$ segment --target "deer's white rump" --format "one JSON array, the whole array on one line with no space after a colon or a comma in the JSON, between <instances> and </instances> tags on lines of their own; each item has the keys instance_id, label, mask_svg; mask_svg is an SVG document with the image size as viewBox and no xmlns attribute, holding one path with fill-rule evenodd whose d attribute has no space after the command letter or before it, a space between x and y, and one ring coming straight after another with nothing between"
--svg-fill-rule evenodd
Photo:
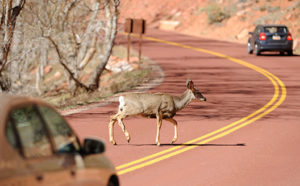
<instances>
[{"instance_id":1,"label":"deer's white rump","mask_svg":"<svg viewBox=\"0 0 300 186\"><path fill-rule=\"evenodd\" d=\"M111 116L109 126L109 139L111 143L116 144L114 137L114 132L113 128L116 121L118 121L118 123L125 135L128 142L130 141L130 137L129 133L124 126L123 119L130 116L139 115L146 117L153 118L157 118L157 127L156 144L160 145L159 139L160 131L163 119L171 122L174 126L174 137L172 143L176 141L178 137L177 130L177 121L173 118L178 110L180 110L190 103L194 99L198 99L202 101L206 101L206 99L194 86L193 82L189 80L187 83L187 90L180 96L173 96L168 94L160 93L154 93L156 94L148 93L131 93L123 95L119 97L119 108L117 114Z\"/></svg>"}]
</instances>

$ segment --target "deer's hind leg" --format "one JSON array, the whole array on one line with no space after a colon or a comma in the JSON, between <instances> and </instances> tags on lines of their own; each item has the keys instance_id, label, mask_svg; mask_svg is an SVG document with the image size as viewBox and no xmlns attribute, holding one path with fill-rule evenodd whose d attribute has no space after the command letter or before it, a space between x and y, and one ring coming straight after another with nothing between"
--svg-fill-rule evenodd
<instances>
[{"instance_id":1,"label":"deer's hind leg","mask_svg":"<svg viewBox=\"0 0 300 186\"><path fill-rule=\"evenodd\" d=\"M116 145L116 143L114 139L114 125L117 120L117 116L118 114L114 115L113 114L110 118L110 121L108 127L109 125L109 141L114 145Z\"/></svg>"},{"instance_id":2,"label":"deer's hind leg","mask_svg":"<svg viewBox=\"0 0 300 186\"><path fill-rule=\"evenodd\" d=\"M125 117L121 115L117 117L118 123L122 130L125 136L128 143L130 142L130 137L129 133L126 128L123 122L123 120Z\"/></svg>"},{"instance_id":3,"label":"deer's hind leg","mask_svg":"<svg viewBox=\"0 0 300 186\"><path fill-rule=\"evenodd\" d=\"M160 146L159 137L160 139L160 131L162 124L162 115L160 114L156 114L157 123L157 127L156 142L157 146Z\"/></svg>"},{"instance_id":4,"label":"deer's hind leg","mask_svg":"<svg viewBox=\"0 0 300 186\"><path fill-rule=\"evenodd\" d=\"M112 144L116 145L116 143L114 139L114 125L117 120L118 122L118 124L121 128L126 138L128 143L129 143L130 139L130 137L129 133L125 127L125 126L122 121L126 116L125 117L122 113L118 112L117 114L111 116L109 126L109 139Z\"/></svg>"}]
</instances>

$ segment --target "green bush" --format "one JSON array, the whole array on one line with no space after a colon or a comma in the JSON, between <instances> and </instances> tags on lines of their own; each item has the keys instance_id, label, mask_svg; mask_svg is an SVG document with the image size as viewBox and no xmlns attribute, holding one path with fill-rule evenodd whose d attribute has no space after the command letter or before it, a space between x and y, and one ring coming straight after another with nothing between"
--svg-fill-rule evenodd
<instances>
[{"instance_id":1,"label":"green bush","mask_svg":"<svg viewBox=\"0 0 300 186\"><path fill-rule=\"evenodd\" d=\"M230 14L227 13L223 11L222 10L218 5L214 4L212 5L211 5L206 8L206 12L209 25L210 24L219 23L226 19L230 17Z\"/></svg>"}]
</instances>

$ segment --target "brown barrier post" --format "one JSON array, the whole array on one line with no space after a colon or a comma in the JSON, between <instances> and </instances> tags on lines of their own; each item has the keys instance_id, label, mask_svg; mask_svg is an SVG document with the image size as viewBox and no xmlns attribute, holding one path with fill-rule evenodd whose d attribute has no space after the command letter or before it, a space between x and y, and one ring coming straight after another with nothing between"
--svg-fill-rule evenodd
<instances>
[{"instance_id":1,"label":"brown barrier post","mask_svg":"<svg viewBox=\"0 0 300 186\"><path fill-rule=\"evenodd\" d=\"M132 33L139 34L139 62L141 62L141 57L142 39L142 34L144 34L146 29L146 21L143 19L135 19L127 18L125 22L125 27L124 29L127 34L128 34L127 37L128 42L127 49L127 60L129 63L130 57L130 51L131 39L130 34Z\"/></svg>"},{"instance_id":2,"label":"brown barrier post","mask_svg":"<svg viewBox=\"0 0 300 186\"><path fill-rule=\"evenodd\" d=\"M146 28L145 20L143 19L133 19L133 28L132 32L138 34L139 34L139 62L141 62L141 57L142 41L142 34L146 33L145 32L145 26Z\"/></svg>"},{"instance_id":3,"label":"brown barrier post","mask_svg":"<svg viewBox=\"0 0 300 186\"><path fill-rule=\"evenodd\" d=\"M131 41L130 34L132 33L128 33L127 38L128 42L127 49L127 61L130 62L130 46L131 48L130 44L131 46Z\"/></svg>"},{"instance_id":4,"label":"brown barrier post","mask_svg":"<svg viewBox=\"0 0 300 186\"><path fill-rule=\"evenodd\" d=\"M142 48L141 50L142 46L142 34L140 34L139 37L139 62L141 62L141 52Z\"/></svg>"},{"instance_id":5,"label":"brown barrier post","mask_svg":"<svg viewBox=\"0 0 300 186\"><path fill-rule=\"evenodd\" d=\"M127 48L127 61L130 62L130 51L131 39L130 34L132 33L133 27L133 19L129 18L127 18L125 22L124 31L127 32L128 35L127 36L128 43Z\"/></svg>"}]
</instances>

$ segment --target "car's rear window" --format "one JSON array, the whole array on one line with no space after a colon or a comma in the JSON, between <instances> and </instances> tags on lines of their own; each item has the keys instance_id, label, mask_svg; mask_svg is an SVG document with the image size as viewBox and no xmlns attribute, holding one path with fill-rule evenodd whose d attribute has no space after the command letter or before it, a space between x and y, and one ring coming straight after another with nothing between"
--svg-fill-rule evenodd
<instances>
[{"instance_id":1,"label":"car's rear window","mask_svg":"<svg viewBox=\"0 0 300 186\"><path fill-rule=\"evenodd\" d=\"M268 27L264 27L264 31L267 33L287 33L288 32L286 27L278 27L274 26L270 26Z\"/></svg>"}]
</instances>

